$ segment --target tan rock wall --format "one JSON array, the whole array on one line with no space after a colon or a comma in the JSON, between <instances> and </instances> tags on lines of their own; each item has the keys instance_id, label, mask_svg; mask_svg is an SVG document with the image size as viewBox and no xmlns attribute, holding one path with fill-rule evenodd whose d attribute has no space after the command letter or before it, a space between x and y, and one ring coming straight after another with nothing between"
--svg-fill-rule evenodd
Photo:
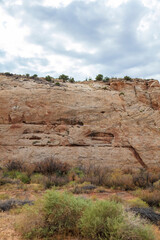
<instances>
[{"instance_id":1,"label":"tan rock wall","mask_svg":"<svg viewBox=\"0 0 160 240\"><path fill-rule=\"evenodd\" d=\"M82 83L61 83L61 86L36 80L26 80L19 78L0 76L0 163L2 164L9 159L18 159L31 162L41 160L49 156L53 155L60 160L76 164L97 164L114 168L123 168L160 167L160 86L158 81L149 81L135 80L132 82L127 82L120 80L111 81L110 84L94 82Z\"/></svg>"}]
</instances>

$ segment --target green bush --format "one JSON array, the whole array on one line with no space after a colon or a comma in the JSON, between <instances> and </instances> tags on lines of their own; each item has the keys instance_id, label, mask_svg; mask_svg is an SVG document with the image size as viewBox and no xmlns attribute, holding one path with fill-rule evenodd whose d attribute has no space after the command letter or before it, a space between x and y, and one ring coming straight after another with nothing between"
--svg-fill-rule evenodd
<instances>
[{"instance_id":1,"label":"green bush","mask_svg":"<svg viewBox=\"0 0 160 240\"><path fill-rule=\"evenodd\" d=\"M82 236L86 239L103 240L101 239L108 240L154 240L155 238L152 230L149 225L145 225L144 221L135 216L130 213L125 213L120 203L113 202L107 201L97 201L86 208L79 222L79 226Z\"/></svg>"},{"instance_id":2,"label":"green bush","mask_svg":"<svg viewBox=\"0 0 160 240\"><path fill-rule=\"evenodd\" d=\"M50 232L67 233L72 233L77 234L78 230L77 223L81 216L84 210L88 206L90 202L82 198L77 198L72 195L73 194L66 193L62 193L55 191L48 191L47 195L45 197L45 210L46 216L45 216L48 228L49 227Z\"/></svg>"},{"instance_id":3,"label":"green bush","mask_svg":"<svg viewBox=\"0 0 160 240\"><path fill-rule=\"evenodd\" d=\"M45 77L45 80L49 82L51 82L52 79L49 75Z\"/></svg>"},{"instance_id":4,"label":"green bush","mask_svg":"<svg viewBox=\"0 0 160 240\"><path fill-rule=\"evenodd\" d=\"M17 228L24 237L28 239L40 239L44 237L48 239L53 236L61 234L66 235L71 234L75 236L81 236L85 239L98 240L153 240L155 239L152 231L148 225L139 218L128 212L125 212L121 204L111 201L98 201L94 202L90 200L86 200L82 198L77 198L71 194L52 190L47 192L47 193L42 200L38 200L33 206L26 206L19 217L17 224ZM66 239L64 237L60 239Z\"/></svg>"},{"instance_id":5,"label":"green bush","mask_svg":"<svg viewBox=\"0 0 160 240\"><path fill-rule=\"evenodd\" d=\"M160 190L160 180L159 180L155 182L154 183L153 185L155 189Z\"/></svg>"},{"instance_id":6,"label":"green bush","mask_svg":"<svg viewBox=\"0 0 160 240\"><path fill-rule=\"evenodd\" d=\"M69 80L69 76L65 75L66 74L61 74L59 77L59 79L62 79L64 83L65 82Z\"/></svg>"},{"instance_id":7,"label":"green bush","mask_svg":"<svg viewBox=\"0 0 160 240\"><path fill-rule=\"evenodd\" d=\"M27 184L30 183L30 177L26 174L28 173L22 172L18 172L20 171L11 170L13 171L8 171L4 172L4 177L8 177L14 179L18 179L22 181L22 182Z\"/></svg>"},{"instance_id":8,"label":"green bush","mask_svg":"<svg viewBox=\"0 0 160 240\"><path fill-rule=\"evenodd\" d=\"M126 76L125 75L124 80L128 81L132 81L132 78L128 76Z\"/></svg>"},{"instance_id":9,"label":"green bush","mask_svg":"<svg viewBox=\"0 0 160 240\"><path fill-rule=\"evenodd\" d=\"M39 184L43 184L45 179L45 176L39 173L34 173L36 174L31 175L31 183Z\"/></svg>"},{"instance_id":10,"label":"green bush","mask_svg":"<svg viewBox=\"0 0 160 240\"><path fill-rule=\"evenodd\" d=\"M141 199L139 198L133 198L135 199L131 199L126 202L128 203L130 207L136 207L145 208L149 207L148 204Z\"/></svg>"},{"instance_id":11,"label":"green bush","mask_svg":"<svg viewBox=\"0 0 160 240\"><path fill-rule=\"evenodd\" d=\"M136 191L135 190L134 195L140 198L151 206L155 206L159 207L160 205L160 191L158 190L149 190L151 189L143 190L140 189Z\"/></svg>"},{"instance_id":12,"label":"green bush","mask_svg":"<svg viewBox=\"0 0 160 240\"><path fill-rule=\"evenodd\" d=\"M109 77L105 77L103 80L103 82L109 82L110 78Z\"/></svg>"},{"instance_id":13,"label":"green bush","mask_svg":"<svg viewBox=\"0 0 160 240\"><path fill-rule=\"evenodd\" d=\"M75 81L74 78L69 78L69 82L72 83L76 82Z\"/></svg>"},{"instance_id":14,"label":"green bush","mask_svg":"<svg viewBox=\"0 0 160 240\"><path fill-rule=\"evenodd\" d=\"M26 76L28 79L30 76L30 74L26 73L25 77Z\"/></svg>"},{"instance_id":15,"label":"green bush","mask_svg":"<svg viewBox=\"0 0 160 240\"><path fill-rule=\"evenodd\" d=\"M5 75L8 76L13 76L13 74L9 72L5 72Z\"/></svg>"},{"instance_id":16,"label":"green bush","mask_svg":"<svg viewBox=\"0 0 160 240\"><path fill-rule=\"evenodd\" d=\"M39 76L36 74L35 74L31 77L34 79L35 79Z\"/></svg>"},{"instance_id":17,"label":"green bush","mask_svg":"<svg viewBox=\"0 0 160 240\"><path fill-rule=\"evenodd\" d=\"M98 240L105 239L113 239L113 234L111 233L115 233L118 229L119 224L124 220L122 205L114 202L108 201L98 201L94 203L96 204L91 204L84 212L80 220L79 224L80 230L81 228L81 233L85 238L90 239Z\"/></svg>"},{"instance_id":18,"label":"green bush","mask_svg":"<svg viewBox=\"0 0 160 240\"><path fill-rule=\"evenodd\" d=\"M103 75L102 74L98 74L95 79L97 80L95 81L103 81Z\"/></svg>"},{"instance_id":19,"label":"green bush","mask_svg":"<svg viewBox=\"0 0 160 240\"><path fill-rule=\"evenodd\" d=\"M61 83L57 82L56 81L55 86L60 86L60 84Z\"/></svg>"}]
</instances>

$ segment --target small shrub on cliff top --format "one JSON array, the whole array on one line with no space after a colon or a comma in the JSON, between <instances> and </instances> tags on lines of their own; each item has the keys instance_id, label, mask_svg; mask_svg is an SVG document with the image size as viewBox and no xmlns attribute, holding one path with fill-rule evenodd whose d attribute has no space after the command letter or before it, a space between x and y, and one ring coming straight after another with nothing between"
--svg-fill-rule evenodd
<instances>
[{"instance_id":1,"label":"small shrub on cliff top","mask_svg":"<svg viewBox=\"0 0 160 240\"><path fill-rule=\"evenodd\" d=\"M124 80L128 81L132 81L132 78L128 76L126 76L125 75Z\"/></svg>"},{"instance_id":2,"label":"small shrub on cliff top","mask_svg":"<svg viewBox=\"0 0 160 240\"><path fill-rule=\"evenodd\" d=\"M96 77L96 81L102 81L103 79L103 75L102 74L98 74Z\"/></svg>"},{"instance_id":3,"label":"small shrub on cliff top","mask_svg":"<svg viewBox=\"0 0 160 240\"><path fill-rule=\"evenodd\" d=\"M109 77L105 77L103 80L103 82L109 82L110 78Z\"/></svg>"},{"instance_id":4,"label":"small shrub on cliff top","mask_svg":"<svg viewBox=\"0 0 160 240\"><path fill-rule=\"evenodd\" d=\"M13 74L9 72L5 72L5 75L8 76L13 76Z\"/></svg>"},{"instance_id":5,"label":"small shrub on cliff top","mask_svg":"<svg viewBox=\"0 0 160 240\"><path fill-rule=\"evenodd\" d=\"M49 82L51 82L52 79L49 75L45 77L45 80Z\"/></svg>"},{"instance_id":6,"label":"small shrub on cliff top","mask_svg":"<svg viewBox=\"0 0 160 240\"><path fill-rule=\"evenodd\" d=\"M69 80L69 76L65 75L66 74L61 74L59 77L59 79L62 79L64 83L65 82Z\"/></svg>"}]
</instances>

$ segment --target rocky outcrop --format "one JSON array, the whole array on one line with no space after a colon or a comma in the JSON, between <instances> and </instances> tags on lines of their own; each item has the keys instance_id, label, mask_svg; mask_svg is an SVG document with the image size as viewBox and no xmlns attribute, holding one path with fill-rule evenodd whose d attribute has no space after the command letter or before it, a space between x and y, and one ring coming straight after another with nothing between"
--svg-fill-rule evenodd
<instances>
[{"instance_id":1,"label":"rocky outcrop","mask_svg":"<svg viewBox=\"0 0 160 240\"><path fill-rule=\"evenodd\" d=\"M114 79L107 83L99 82L60 83L60 85L53 83L49 83L42 79L27 79L20 77L0 75L0 163L3 164L6 160L13 159L17 159L30 162L42 160L46 157L53 155L59 160L75 164L96 164L113 168L160 168L160 85L158 81L154 80L143 80L135 79L132 81L119 80Z\"/></svg>"}]
</instances>

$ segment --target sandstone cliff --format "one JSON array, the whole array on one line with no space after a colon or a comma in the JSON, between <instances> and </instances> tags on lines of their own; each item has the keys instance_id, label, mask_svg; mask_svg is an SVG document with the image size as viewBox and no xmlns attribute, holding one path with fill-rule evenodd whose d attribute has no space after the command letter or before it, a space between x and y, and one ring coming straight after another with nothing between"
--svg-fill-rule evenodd
<instances>
[{"instance_id":1,"label":"sandstone cliff","mask_svg":"<svg viewBox=\"0 0 160 240\"><path fill-rule=\"evenodd\" d=\"M97 164L114 168L141 168L160 167L160 85L158 81L152 80L146 81L137 79L131 82L122 80L112 80L108 83L96 82L91 81L79 83L61 83L59 87L54 83L49 83L44 80L38 79L26 79L22 77L0 75L0 162L1 166L7 159L19 159L23 161L37 161L43 159L48 156L54 155L59 160L77 164Z\"/></svg>"}]
</instances>

